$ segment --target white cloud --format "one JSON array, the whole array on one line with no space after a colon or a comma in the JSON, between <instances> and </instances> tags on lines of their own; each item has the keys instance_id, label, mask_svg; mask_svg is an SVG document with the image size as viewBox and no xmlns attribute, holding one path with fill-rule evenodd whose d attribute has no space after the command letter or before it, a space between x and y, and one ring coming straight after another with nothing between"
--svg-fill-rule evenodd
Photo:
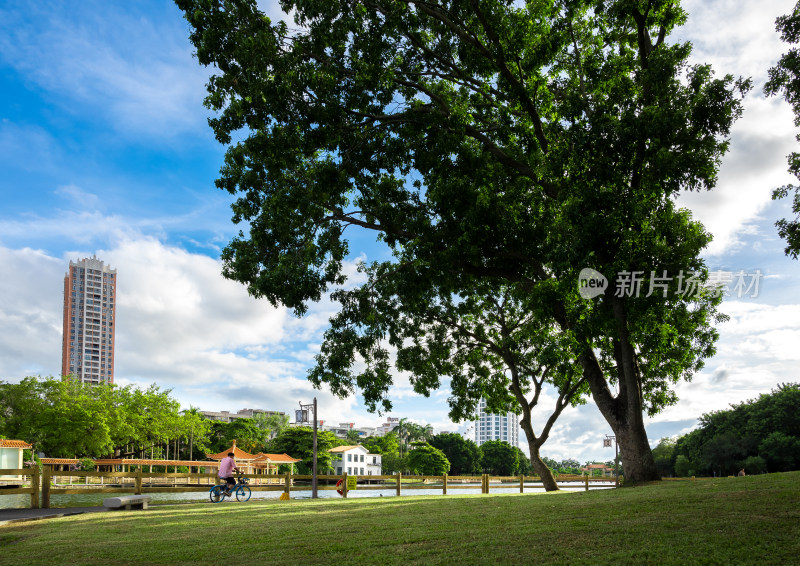
<instances>
[{"instance_id":1,"label":"white cloud","mask_svg":"<svg viewBox=\"0 0 800 566\"><path fill-rule=\"evenodd\" d=\"M700 220L715 238L706 252L710 256L718 256L741 247L745 236L759 233L757 223L763 219L762 214L770 204L772 190L793 180L786 170L786 157L795 147L792 113L787 105L778 99L767 99L752 96L746 100L744 116L733 128L730 152L723 160L717 187L710 191L681 194L678 205L691 209L695 219Z\"/></svg>"},{"instance_id":2,"label":"white cloud","mask_svg":"<svg viewBox=\"0 0 800 566\"><path fill-rule=\"evenodd\" d=\"M690 40L694 47L692 61L696 63L710 63L719 77L727 74L753 78L754 88L744 103L744 115L734 126L731 138L731 150L724 158L716 189L709 192L684 194L679 200L680 204L692 210L696 219L700 220L715 238L706 253L713 257L741 247L743 236L757 232L756 224L770 202L772 190L792 180L786 169L786 157L796 146L792 114L788 105L779 98L765 99L762 91L768 70L787 49L775 31L774 18L792 11L795 2L783 0L745 3L734 0L720 0L713 2L691 0L683 4L689 15L688 24L677 32L674 39Z\"/></svg>"},{"instance_id":3,"label":"white cloud","mask_svg":"<svg viewBox=\"0 0 800 566\"><path fill-rule=\"evenodd\" d=\"M744 301L730 301L723 304L723 310L730 315L731 320L719 326L720 337L717 347L717 354L707 362L706 368L693 378L692 382L681 382L675 387L681 402L669 408L649 421L655 423L696 419L706 412L728 409L731 403L738 403L768 392L779 384L785 382L795 382L799 380L800 354L797 349L800 339L800 304L767 305Z\"/></svg>"},{"instance_id":4,"label":"white cloud","mask_svg":"<svg viewBox=\"0 0 800 566\"><path fill-rule=\"evenodd\" d=\"M63 278L67 267L63 262L40 251L29 248L16 250L0 247L0 263L5 271L0 279L0 362L0 379L14 378L41 374L46 375L60 372L61 355Z\"/></svg>"},{"instance_id":5,"label":"white cloud","mask_svg":"<svg viewBox=\"0 0 800 566\"><path fill-rule=\"evenodd\" d=\"M55 194L64 197L77 207L85 209L98 209L101 203L97 195L86 191L79 187L73 184L57 187Z\"/></svg>"},{"instance_id":6,"label":"white cloud","mask_svg":"<svg viewBox=\"0 0 800 566\"><path fill-rule=\"evenodd\" d=\"M165 245L152 237L123 238L115 247L96 251L98 258L118 271L118 296L115 369L117 383L147 386L154 382L165 388L174 388L176 397L185 405L191 404L207 409L232 409L240 404L290 412L299 399L319 396L321 405L331 417L352 420L357 407L355 399L340 401L325 391L315 391L305 377L309 364L302 341L314 333L319 341L327 303L312 307L312 317L295 320L286 310L249 297L243 285L222 278L220 261ZM63 279L69 261L92 255L94 251L73 251L58 259L36 250L0 248L0 260L7 270L0 282L0 292L4 298L0 313L0 379L16 381L29 374L58 375L60 371ZM287 347L301 342L300 348Z\"/></svg>"},{"instance_id":7,"label":"white cloud","mask_svg":"<svg viewBox=\"0 0 800 566\"><path fill-rule=\"evenodd\" d=\"M118 133L170 137L182 131L205 129L204 121L198 111L202 104L208 74L192 57L192 50L188 40L188 28L176 6L170 6L156 17L143 17L133 4L126 7L115 3L99 2L77 11L70 6L53 3L26 5L24 12L6 8L0 13L0 57L5 63L26 76L28 80L51 93L52 99L65 113L75 113L74 103L90 107L95 114L108 120Z\"/></svg>"}]
</instances>

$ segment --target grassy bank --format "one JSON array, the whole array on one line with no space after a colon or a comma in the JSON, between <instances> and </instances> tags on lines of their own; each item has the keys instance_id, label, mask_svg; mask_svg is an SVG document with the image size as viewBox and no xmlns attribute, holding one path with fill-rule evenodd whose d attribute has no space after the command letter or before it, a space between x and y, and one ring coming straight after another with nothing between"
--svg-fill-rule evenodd
<instances>
[{"instance_id":1,"label":"grassy bank","mask_svg":"<svg viewBox=\"0 0 800 566\"><path fill-rule=\"evenodd\" d=\"M100 513L29 523L0 527L0 564L201 564L224 563L261 564L504 564L537 563L580 564L794 563L800 555L800 472L698 482L668 482L618 490L575 493L413 497L339 500L175 505L141 511Z\"/></svg>"}]
</instances>

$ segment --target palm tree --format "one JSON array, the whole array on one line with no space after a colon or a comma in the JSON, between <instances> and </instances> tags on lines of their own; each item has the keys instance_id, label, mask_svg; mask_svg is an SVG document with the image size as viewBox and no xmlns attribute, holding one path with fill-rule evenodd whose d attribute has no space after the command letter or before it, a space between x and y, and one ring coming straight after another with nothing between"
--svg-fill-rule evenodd
<instances>
[{"instance_id":1,"label":"palm tree","mask_svg":"<svg viewBox=\"0 0 800 566\"><path fill-rule=\"evenodd\" d=\"M401 418L398 423L393 429L393 430L397 435L399 442L399 450L401 458L403 453L407 451L408 442L409 438L409 425L414 423L408 423L408 420L405 418Z\"/></svg>"}]
</instances>

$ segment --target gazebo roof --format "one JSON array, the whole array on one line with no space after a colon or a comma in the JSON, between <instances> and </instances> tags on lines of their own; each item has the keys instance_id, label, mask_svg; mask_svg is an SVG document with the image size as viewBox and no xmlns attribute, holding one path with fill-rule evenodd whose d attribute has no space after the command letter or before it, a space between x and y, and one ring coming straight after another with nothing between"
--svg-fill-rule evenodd
<instances>
[{"instance_id":1,"label":"gazebo roof","mask_svg":"<svg viewBox=\"0 0 800 566\"><path fill-rule=\"evenodd\" d=\"M232 445L230 449L224 450L216 454L205 454L208 458L217 460L221 460L227 457L228 453L233 452L235 459L250 461L254 460L257 456L249 453L241 449L236 446L236 440L234 440Z\"/></svg>"},{"instance_id":2,"label":"gazebo roof","mask_svg":"<svg viewBox=\"0 0 800 566\"><path fill-rule=\"evenodd\" d=\"M20 440L16 440L0 439L0 448L14 448L31 449L33 446L24 441Z\"/></svg>"},{"instance_id":3,"label":"gazebo roof","mask_svg":"<svg viewBox=\"0 0 800 566\"><path fill-rule=\"evenodd\" d=\"M151 465L174 466L201 467L216 467L221 464L217 461L160 460L142 459L118 459L107 458L103 459L94 459L95 465ZM43 465L71 465L76 464L80 461L75 458L40 458Z\"/></svg>"},{"instance_id":4,"label":"gazebo roof","mask_svg":"<svg viewBox=\"0 0 800 566\"><path fill-rule=\"evenodd\" d=\"M272 454L260 453L256 455L254 463L262 463L266 462L268 463L279 464L296 463L302 461L301 459L292 458L292 457L286 454Z\"/></svg>"},{"instance_id":5,"label":"gazebo roof","mask_svg":"<svg viewBox=\"0 0 800 566\"><path fill-rule=\"evenodd\" d=\"M45 465L62 465L70 464L70 465L79 463L77 458L41 458L41 463Z\"/></svg>"}]
</instances>

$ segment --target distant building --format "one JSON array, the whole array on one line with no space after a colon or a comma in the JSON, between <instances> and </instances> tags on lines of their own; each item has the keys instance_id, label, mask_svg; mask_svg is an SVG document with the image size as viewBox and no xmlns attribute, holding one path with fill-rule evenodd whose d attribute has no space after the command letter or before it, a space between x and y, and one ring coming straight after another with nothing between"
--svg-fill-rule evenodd
<instances>
[{"instance_id":1,"label":"distant building","mask_svg":"<svg viewBox=\"0 0 800 566\"><path fill-rule=\"evenodd\" d=\"M318 420L317 424L318 430L323 431L331 432L338 438L343 439L347 438L348 433L355 431L360 439L376 436L383 436L395 426L387 427L388 423L378 427L357 427L355 422L342 422L337 425L327 424L325 420ZM313 421L311 418L310 411L298 410L295 413L295 422L289 424L290 426L297 427L313 427ZM400 419L393 419L396 421Z\"/></svg>"},{"instance_id":2,"label":"distant building","mask_svg":"<svg viewBox=\"0 0 800 566\"><path fill-rule=\"evenodd\" d=\"M115 324L116 290L116 270L112 269L94 256L75 262L70 261L69 268L64 280L63 338L62 347L62 376L69 376L82 382L95 384L114 383Z\"/></svg>"},{"instance_id":3,"label":"distant building","mask_svg":"<svg viewBox=\"0 0 800 566\"><path fill-rule=\"evenodd\" d=\"M0 469L23 469L23 450L32 448L32 446L26 442L20 440L0 439ZM0 475L0 480L4 483L8 481L15 481L22 482L22 475Z\"/></svg>"},{"instance_id":4,"label":"distant building","mask_svg":"<svg viewBox=\"0 0 800 566\"><path fill-rule=\"evenodd\" d=\"M217 412L211 411L200 411L200 414L205 418L209 420L219 421L229 423L238 419L245 418L251 418L257 414L263 414L268 416L273 415L278 415L285 416L285 413L276 411L272 411L260 409L250 409L244 408L235 413L232 413L228 411L221 411Z\"/></svg>"},{"instance_id":5,"label":"distant building","mask_svg":"<svg viewBox=\"0 0 800 566\"><path fill-rule=\"evenodd\" d=\"M382 465L382 456L379 454L370 454L365 447L359 445L354 446L341 446L330 449L329 452L332 457L332 463L335 475L340 475L344 473L351 475L365 476L372 475L381 475Z\"/></svg>"},{"instance_id":6,"label":"distant building","mask_svg":"<svg viewBox=\"0 0 800 566\"><path fill-rule=\"evenodd\" d=\"M387 422L377 428L376 436L383 436L387 434L396 428L399 424L400 418L387 417Z\"/></svg>"},{"instance_id":7,"label":"distant building","mask_svg":"<svg viewBox=\"0 0 800 566\"><path fill-rule=\"evenodd\" d=\"M518 416L511 412L504 415L487 413L486 410L486 400L481 398L478 406L479 412L479 418L474 424L475 431L474 436L474 440L479 446L488 441L497 440L502 440L515 447L519 447L519 427Z\"/></svg>"}]
</instances>

